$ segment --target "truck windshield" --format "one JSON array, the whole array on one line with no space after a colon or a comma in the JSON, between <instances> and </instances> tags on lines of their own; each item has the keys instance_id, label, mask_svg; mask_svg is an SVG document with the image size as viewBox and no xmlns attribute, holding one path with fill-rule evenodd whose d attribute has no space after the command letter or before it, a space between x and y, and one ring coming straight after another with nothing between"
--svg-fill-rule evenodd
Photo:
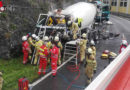
<instances>
[{"instance_id":1,"label":"truck windshield","mask_svg":"<svg viewBox=\"0 0 130 90\"><path fill-rule=\"evenodd\" d=\"M39 19L37 24L39 25L43 25L42 26L46 24L47 15L40 15Z\"/></svg>"},{"instance_id":2,"label":"truck windshield","mask_svg":"<svg viewBox=\"0 0 130 90\"><path fill-rule=\"evenodd\" d=\"M109 11L109 6L105 6L101 9L104 11Z\"/></svg>"}]
</instances>

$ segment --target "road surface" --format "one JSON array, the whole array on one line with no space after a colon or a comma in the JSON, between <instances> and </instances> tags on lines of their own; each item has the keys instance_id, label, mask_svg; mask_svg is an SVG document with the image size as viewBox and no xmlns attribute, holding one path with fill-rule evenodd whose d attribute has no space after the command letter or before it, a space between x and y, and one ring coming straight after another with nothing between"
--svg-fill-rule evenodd
<instances>
[{"instance_id":1,"label":"road surface","mask_svg":"<svg viewBox=\"0 0 130 90\"><path fill-rule=\"evenodd\" d=\"M63 67L59 69L56 77L55 78L51 77L53 76L51 75L44 80L39 83L32 88L32 90L85 90L83 89L87 86L86 83L85 69L83 64L81 64L79 70L80 68L80 74L79 71L75 72L72 72L67 69L67 66L71 65L68 62L67 64L63 66ZM127 20L116 16L111 16L110 22L111 20L113 23L113 25L109 25L107 26L107 30L109 30L111 32L115 33L119 33L121 34L120 36L113 39L104 40L100 40L100 43L96 45L97 49L97 55L96 57L98 66L97 67L97 71L94 75L94 76L93 80L97 75L99 75L102 70L108 65L108 60L102 60L100 57L102 52L107 49L108 50L112 51L113 52L117 53L119 52L120 42L121 44L121 39L122 33L123 35L124 34L129 44L130 42L130 21ZM78 79L72 84L74 85L70 85L70 83L79 75L80 75Z\"/></svg>"}]
</instances>

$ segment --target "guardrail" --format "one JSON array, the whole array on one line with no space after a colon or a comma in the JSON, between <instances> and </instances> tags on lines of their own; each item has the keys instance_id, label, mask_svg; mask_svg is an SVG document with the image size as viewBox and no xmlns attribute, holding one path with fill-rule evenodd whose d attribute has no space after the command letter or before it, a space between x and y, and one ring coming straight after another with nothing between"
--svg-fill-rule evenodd
<instances>
[{"instance_id":1,"label":"guardrail","mask_svg":"<svg viewBox=\"0 0 130 90\"><path fill-rule=\"evenodd\" d=\"M96 80L93 80L91 84L86 88L84 89L87 90L105 90L105 89L116 74L118 72L120 68L125 62L130 54L130 44L122 53L117 56L117 58L112 61L111 64L108 65L95 79Z\"/></svg>"}]
</instances>

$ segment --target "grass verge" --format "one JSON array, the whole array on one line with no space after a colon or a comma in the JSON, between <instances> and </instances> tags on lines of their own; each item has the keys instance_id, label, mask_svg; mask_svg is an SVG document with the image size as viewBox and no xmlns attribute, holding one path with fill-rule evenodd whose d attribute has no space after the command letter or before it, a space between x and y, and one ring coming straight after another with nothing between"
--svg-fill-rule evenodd
<instances>
[{"instance_id":1,"label":"grass verge","mask_svg":"<svg viewBox=\"0 0 130 90\"><path fill-rule=\"evenodd\" d=\"M0 70L3 70L4 72L3 74L4 82L2 90L18 90L18 79L25 76L27 79L28 77L29 82L31 82L36 79L38 78L38 73L37 75L38 67L39 66L32 66L31 64L23 65L22 62L22 57L18 58L16 58L9 60L4 60L0 59Z\"/></svg>"}]
</instances>

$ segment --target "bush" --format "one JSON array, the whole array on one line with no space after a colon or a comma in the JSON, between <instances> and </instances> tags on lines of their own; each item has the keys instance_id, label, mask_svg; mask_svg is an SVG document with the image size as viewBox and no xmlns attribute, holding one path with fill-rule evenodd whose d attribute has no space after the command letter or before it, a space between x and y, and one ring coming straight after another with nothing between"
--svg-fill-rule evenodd
<instances>
[{"instance_id":1,"label":"bush","mask_svg":"<svg viewBox=\"0 0 130 90\"><path fill-rule=\"evenodd\" d=\"M1 13L0 12L0 17L3 18L7 18L7 13L3 13L5 12Z\"/></svg>"},{"instance_id":2,"label":"bush","mask_svg":"<svg viewBox=\"0 0 130 90\"><path fill-rule=\"evenodd\" d=\"M18 27L14 24L10 24L10 29L12 30L16 30L17 28Z\"/></svg>"}]
</instances>

